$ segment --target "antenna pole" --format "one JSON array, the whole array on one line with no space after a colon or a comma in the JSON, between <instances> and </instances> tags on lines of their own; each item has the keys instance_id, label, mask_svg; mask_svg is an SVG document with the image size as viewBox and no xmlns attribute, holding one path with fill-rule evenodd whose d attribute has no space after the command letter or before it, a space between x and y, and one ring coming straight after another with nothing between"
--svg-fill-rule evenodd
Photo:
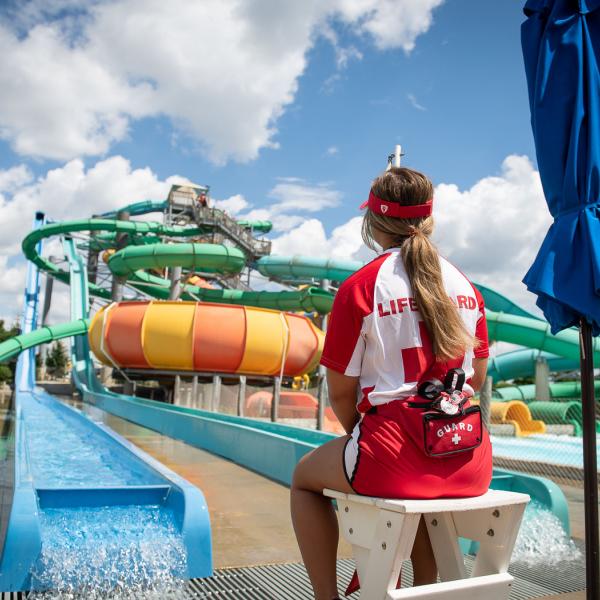
<instances>
[{"instance_id":1,"label":"antenna pole","mask_svg":"<svg viewBox=\"0 0 600 600\"><path fill-rule=\"evenodd\" d=\"M400 167L401 165L402 149L401 145L396 145L394 153L390 154L388 157L388 162L386 170L390 170L393 167Z\"/></svg>"},{"instance_id":2,"label":"antenna pole","mask_svg":"<svg viewBox=\"0 0 600 600\"><path fill-rule=\"evenodd\" d=\"M399 167L401 166L401 162L402 150L401 145L396 145L395 147L394 160L394 165L395 167Z\"/></svg>"}]
</instances>

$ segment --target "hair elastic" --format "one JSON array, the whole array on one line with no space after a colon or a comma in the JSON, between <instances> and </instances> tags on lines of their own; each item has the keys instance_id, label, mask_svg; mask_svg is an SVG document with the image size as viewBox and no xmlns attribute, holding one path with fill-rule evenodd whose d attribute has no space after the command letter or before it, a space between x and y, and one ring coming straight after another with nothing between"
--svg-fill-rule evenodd
<instances>
[{"instance_id":1,"label":"hair elastic","mask_svg":"<svg viewBox=\"0 0 600 600\"><path fill-rule=\"evenodd\" d=\"M433 199L428 200L427 202L415 205L402 205L396 202L389 202L382 199L370 192L368 200L363 203L360 207L362 209L368 207L371 211L384 216L398 218L415 218L428 216L432 214Z\"/></svg>"}]
</instances>

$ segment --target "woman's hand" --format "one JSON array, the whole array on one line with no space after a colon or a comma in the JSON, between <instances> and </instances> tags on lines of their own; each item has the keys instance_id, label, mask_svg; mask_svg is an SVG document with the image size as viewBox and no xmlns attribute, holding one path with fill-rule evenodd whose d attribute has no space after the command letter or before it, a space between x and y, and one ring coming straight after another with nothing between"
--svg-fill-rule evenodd
<instances>
[{"instance_id":1,"label":"woman's hand","mask_svg":"<svg viewBox=\"0 0 600 600\"><path fill-rule=\"evenodd\" d=\"M357 390L359 383L359 378L344 375L332 369L327 369L327 379L329 399L331 405L334 413L347 433L351 433L360 416L356 409L357 399Z\"/></svg>"}]
</instances>

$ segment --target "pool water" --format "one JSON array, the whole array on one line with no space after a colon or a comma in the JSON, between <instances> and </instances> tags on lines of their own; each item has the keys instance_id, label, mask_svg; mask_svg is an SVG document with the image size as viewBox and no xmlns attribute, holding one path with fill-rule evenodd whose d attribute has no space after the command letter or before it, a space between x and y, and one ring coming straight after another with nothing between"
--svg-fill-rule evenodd
<instances>
[{"instance_id":1,"label":"pool water","mask_svg":"<svg viewBox=\"0 0 600 600\"><path fill-rule=\"evenodd\" d=\"M182 589L186 563L186 553L172 513L159 506L115 506L100 508L46 509L41 512L42 536L42 553L32 572L32 588L39 591L28 598L67 599L76 595L87 599L116 598L123 599L163 597L174 594Z\"/></svg>"},{"instance_id":2,"label":"pool water","mask_svg":"<svg viewBox=\"0 0 600 600\"><path fill-rule=\"evenodd\" d=\"M538 502L532 500L527 506L513 552L510 563L524 563L530 566L542 564L549 566L561 565L561 569L570 561L581 560L581 552L565 532L559 519L551 512Z\"/></svg>"},{"instance_id":3,"label":"pool water","mask_svg":"<svg viewBox=\"0 0 600 600\"><path fill-rule=\"evenodd\" d=\"M494 456L517 460L532 461L556 465L583 468L583 449L582 438L564 435L542 434L537 434L525 437L518 437L490 436L492 443L493 452ZM597 447L600 451L600 437L597 435Z\"/></svg>"}]
</instances>

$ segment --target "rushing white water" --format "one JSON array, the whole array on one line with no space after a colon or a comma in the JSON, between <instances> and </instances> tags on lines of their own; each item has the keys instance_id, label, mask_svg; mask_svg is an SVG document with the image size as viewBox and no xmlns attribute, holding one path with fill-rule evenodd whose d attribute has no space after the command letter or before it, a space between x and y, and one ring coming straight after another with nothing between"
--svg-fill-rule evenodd
<instances>
[{"instance_id":1,"label":"rushing white water","mask_svg":"<svg viewBox=\"0 0 600 600\"><path fill-rule=\"evenodd\" d=\"M157 506L115 506L94 508L45 509L42 513L42 552L32 574L32 587L38 591L27 597L41 600L81 598L92 600L108 599L125 600L156 598L178 598L184 587L186 552L171 513Z\"/></svg>"},{"instance_id":2,"label":"rushing white water","mask_svg":"<svg viewBox=\"0 0 600 600\"><path fill-rule=\"evenodd\" d=\"M527 506L510 563L524 563L531 567L540 564L552 566L582 559L581 552L565 532L559 519L535 500Z\"/></svg>"}]
</instances>

